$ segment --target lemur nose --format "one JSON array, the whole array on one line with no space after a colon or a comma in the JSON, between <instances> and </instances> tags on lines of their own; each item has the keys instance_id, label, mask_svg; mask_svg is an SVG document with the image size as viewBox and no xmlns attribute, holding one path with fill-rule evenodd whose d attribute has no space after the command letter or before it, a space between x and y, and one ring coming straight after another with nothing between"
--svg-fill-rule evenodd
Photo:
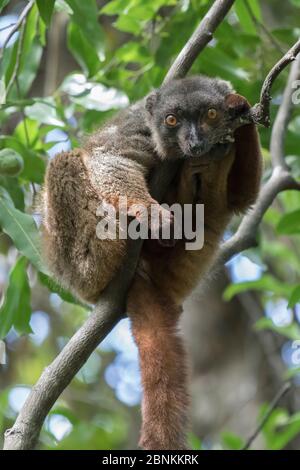
<instances>
[{"instance_id":1,"label":"lemur nose","mask_svg":"<svg viewBox=\"0 0 300 470\"><path fill-rule=\"evenodd\" d=\"M200 151L202 147L202 143L200 142L195 141L190 143L190 147L191 151L196 152L196 151Z\"/></svg>"}]
</instances>

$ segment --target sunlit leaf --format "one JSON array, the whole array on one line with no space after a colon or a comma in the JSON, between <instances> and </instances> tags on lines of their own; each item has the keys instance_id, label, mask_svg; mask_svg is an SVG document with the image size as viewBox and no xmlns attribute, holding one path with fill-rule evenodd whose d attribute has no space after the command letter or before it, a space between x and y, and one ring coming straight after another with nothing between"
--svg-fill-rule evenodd
<instances>
[{"instance_id":1,"label":"sunlit leaf","mask_svg":"<svg viewBox=\"0 0 300 470\"><path fill-rule=\"evenodd\" d=\"M279 409L274 410L271 415L268 419L263 429L263 433L266 440L268 450L279 450L284 449L287 444L300 432L300 413L295 413L294 415L290 415L286 410L278 408ZM266 411L267 407L265 405L263 415Z\"/></svg>"},{"instance_id":2,"label":"sunlit leaf","mask_svg":"<svg viewBox=\"0 0 300 470\"><path fill-rule=\"evenodd\" d=\"M292 325L280 327L275 325L271 319L264 317L257 321L255 325L255 329L260 331L263 330L270 330L282 335L292 340L296 341L300 340L300 326L295 323L290 324Z\"/></svg>"},{"instance_id":3,"label":"sunlit leaf","mask_svg":"<svg viewBox=\"0 0 300 470\"><path fill-rule=\"evenodd\" d=\"M235 434L228 432L223 432L221 436L223 445L226 449L231 450L238 450L242 449L245 444L244 440L239 436Z\"/></svg>"},{"instance_id":4,"label":"sunlit leaf","mask_svg":"<svg viewBox=\"0 0 300 470\"><path fill-rule=\"evenodd\" d=\"M56 107L55 106L51 99L45 99L42 101L36 101L33 105L25 107L25 113L29 118L37 121L41 123L47 124L59 127L64 127L65 123L59 118Z\"/></svg>"},{"instance_id":5,"label":"sunlit leaf","mask_svg":"<svg viewBox=\"0 0 300 470\"><path fill-rule=\"evenodd\" d=\"M45 267L42 261L41 254L39 233L35 223L33 217L20 211L14 207L13 203L8 193L4 188L0 187L0 225L3 231L9 235L18 250L29 259L34 266L39 270L45 272Z\"/></svg>"},{"instance_id":6,"label":"sunlit leaf","mask_svg":"<svg viewBox=\"0 0 300 470\"><path fill-rule=\"evenodd\" d=\"M232 284L228 286L224 292L223 296L226 301L230 300L236 295L243 292L251 290L268 291L272 292L276 294L285 296L289 296L293 287L283 283L279 281L270 275L264 275L259 279L254 281L250 281Z\"/></svg>"}]
</instances>

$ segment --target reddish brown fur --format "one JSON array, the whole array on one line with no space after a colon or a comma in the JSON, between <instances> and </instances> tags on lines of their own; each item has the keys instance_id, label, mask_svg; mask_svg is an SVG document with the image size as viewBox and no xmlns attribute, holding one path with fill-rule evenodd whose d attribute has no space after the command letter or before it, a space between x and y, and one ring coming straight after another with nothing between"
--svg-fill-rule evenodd
<instances>
[{"instance_id":1,"label":"reddish brown fur","mask_svg":"<svg viewBox=\"0 0 300 470\"><path fill-rule=\"evenodd\" d=\"M142 408L143 420L140 443L141 448L152 450L163 449L186 449L185 433L181 431L186 429L188 419L187 415L189 402L187 390L187 376L185 360L185 351L178 330L177 324L181 308L173 304L172 299L158 293L154 286L141 278L137 278L131 289L128 302L128 310L132 325L133 334L139 350L140 364L143 389L143 399Z\"/></svg>"},{"instance_id":2,"label":"reddish brown fur","mask_svg":"<svg viewBox=\"0 0 300 470\"><path fill-rule=\"evenodd\" d=\"M144 391L142 412L143 421L140 444L144 449L185 449L186 441L188 394L186 390L186 374L185 355L181 339L176 333L182 302L193 289L212 263L217 252L219 241L233 213L243 212L253 203L258 193L261 171L261 157L257 133L251 126L236 134L236 144L230 153L220 162L213 162L207 167L197 166L191 169L190 163L186 162L183 166L176 191L169 195L168 203L179 202L183 204L195 202L203 202L205 209L205 242L201 251L185 251L184 241L179 241L173 248L160 249L155 241L146 241L140 264L143 278L138 274L129 295L128 310L135 339L139 349L140 361ZM195 173L199 175L201 186L200 194L193 193L192 177ZM236 197L236 191L240 191L240 197Z\"/></svg>"},{"instance_id":3,"label":"reddish brown fur","mask_svg":"<svg viewBox=\"0 0 300 470\"><path fill-rule=\"evenodd\" d=\"M140 445L146 449L186 449L187 409L188 405L187 376L184 347L177 331L182 302L209 268L217 251L219 242L232 214L245 211L254 201L258 191L261 172L261 160L258 137L254 126L250 125L236 131L236 144L221 161L212 161L204 167L197 159L185 160L176 184L165 198L168 203L177 202L182 204L201 202L205 204L205 242L202 250L188 252L184 248L184 241L180 241L172 248L163 248L154 241L145 243L137 273L128 297L128 310L134 336L138 346L144 392L142 413L143 421ZM97 205L103 200L117 204L120 195L125 195L133 203L149 204L153 202L148 192L144 168L132 158L126 162L121 154L99 169L101 161L93 157L91 147L84 151L80 150L61 154L51 161L47 171L44 195L44 240L49 262L58 278L85 300L96 301L120 264L126 251L126 242L119 240L99 240L95 235ZM231 95L227 104L232 107L247 106L244 98ZM201 182L198 188L194 185L195 177Z\"/></svg>"}]
</instances>

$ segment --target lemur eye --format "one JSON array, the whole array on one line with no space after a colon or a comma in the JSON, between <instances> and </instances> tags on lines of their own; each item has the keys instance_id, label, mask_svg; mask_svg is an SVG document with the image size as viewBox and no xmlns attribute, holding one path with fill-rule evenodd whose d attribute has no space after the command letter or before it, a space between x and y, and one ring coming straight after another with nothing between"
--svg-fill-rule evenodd
<instances>
[{"instance_id":1,"label":"lemur eye","mask_svg":"<svg viewBox=\"0 0 300 470\"><path fill-rule=\"evenodd\" d=\"M214 108L210 108L208 111L207 115L209 119L213 120L216 119L218 114L216 109Z\"/></svg>"},{"instance_id":2,"label":"lemur eye","mask_svg":"<svg viewBox=\"0 0 300 470\"><path fill-rule=\"evenodd\" d=\"M171 127L175 127L177 125L178 121L176 116L172 114L168 114L165 118L165 122L167 125Z\"/></svg>"}]
</instances>

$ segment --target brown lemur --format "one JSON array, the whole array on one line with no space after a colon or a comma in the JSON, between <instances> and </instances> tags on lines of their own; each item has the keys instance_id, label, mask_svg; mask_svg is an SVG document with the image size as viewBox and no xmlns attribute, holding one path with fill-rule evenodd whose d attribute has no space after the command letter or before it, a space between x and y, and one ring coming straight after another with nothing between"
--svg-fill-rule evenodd
<instances>
[{"instance_id":1,"label":"brown lemur","mask_svg":"<svg viewBox=\"0 0 300 470\"><path fill-rule=\"evenodd\" d=\"M246 211L255 201L259 189L261 174L261 158L258 134L253 124L244 125L233 132L228 144L228 130L232 121L246 113L250 107L246 99L236 94L227 82L202 76L198 76L170 82L120 113L87 140L83 148L59 154L48 165L43 192L43 243L47 260L54 276L80 298L91 303L95 303L120 266L126 253L127 240L100 240L96 235L96 228L99 218L96 214L99 204L103 202L112 204L117 208L120 197L126 196L130 215L138 218L137 205L142 204L148 208L154 204L166 216L164 223L172 225L172 215L150 196L148 185L152 172L163 159L181 160L180 169L162 202L186 204L204 203L204 247L200 250L186 250L184 239L165 247L160 240L148 240L144 243L138 269L128 295L127 309L134 337L138 347L143 388L141 446L145 449L187 449L186 436L188 409L187 377L185 351L178 330L182 302L207 271L217 252L221 237L232 215Z\"/></svg>"}]
</instances>

